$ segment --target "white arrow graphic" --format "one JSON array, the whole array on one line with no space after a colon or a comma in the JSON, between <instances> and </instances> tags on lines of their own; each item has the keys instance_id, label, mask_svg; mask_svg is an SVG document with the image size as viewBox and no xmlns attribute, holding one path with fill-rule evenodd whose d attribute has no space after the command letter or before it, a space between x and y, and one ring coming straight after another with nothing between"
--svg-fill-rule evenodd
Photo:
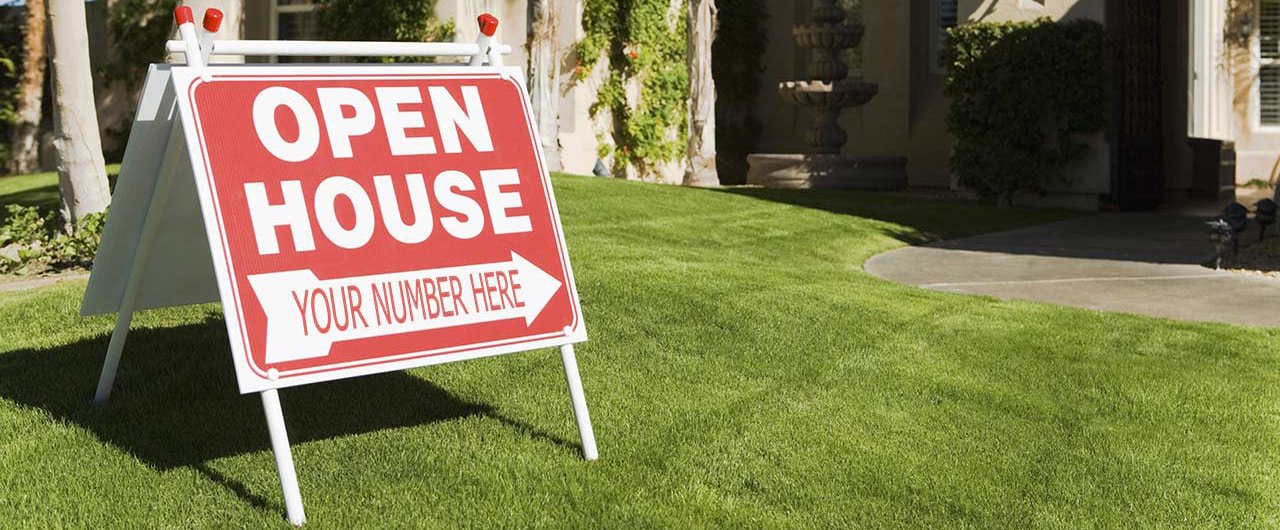
<instances>
[{"instance_id":1,"label":"white arrow graphic","mask_svg":"<svg viewBox=\"0 0 1280 530\"><path fill-rule=\"evenodd\" d=\"M513 251L510 261L335 279L319 280L310 269L247 276L267 318L266 362L273 363L326 356L335 342L512 319L523 319L527 327L536 319L550 300L562 287L561 282Z\"/></svg>"}]
</instances>

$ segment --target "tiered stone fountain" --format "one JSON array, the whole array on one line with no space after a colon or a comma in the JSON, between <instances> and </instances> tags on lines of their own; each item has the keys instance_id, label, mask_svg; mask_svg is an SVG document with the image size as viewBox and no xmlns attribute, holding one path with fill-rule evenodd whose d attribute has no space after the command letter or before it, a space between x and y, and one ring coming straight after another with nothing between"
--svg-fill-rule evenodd
<instances>
[{"instance_id":1,"label":"tiered stone fountain","mask_svg":"<svg viewBox=\"0 0 1280 530\"><path fill-rule=\"evenodd\" d=\"M864 26L845 23L846 13L831 0L816 0L812 23L797 25L793 32L799 46L815 50L809 68L809 80L782 82L778 90L787 102L815 109L817 113L815 124L805 134L805 154L753 154L748 156L750 167L747 183L771 187L802 188L899 189L906 186L905 159L898 157L855 157L840 153L849 136L839 125L840 114L846 108L864 106L879 92L876 84L847 79L849 70L841 58L842 51L859 45L864 33Z\"/></svg>"}]
</instances>

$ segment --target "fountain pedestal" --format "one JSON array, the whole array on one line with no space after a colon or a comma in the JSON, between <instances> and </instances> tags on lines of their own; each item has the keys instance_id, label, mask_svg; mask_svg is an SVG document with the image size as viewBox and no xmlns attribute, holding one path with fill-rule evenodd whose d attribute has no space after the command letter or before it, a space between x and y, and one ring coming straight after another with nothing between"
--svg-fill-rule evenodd
<instances>
[{"instance_id":1,"label":"fountain pedestal","mask_svg":"<svg viewBox=\"0 0 1280 530\"><path fill-rule=\"evenodd\" d=\"M905 157L859 157L840 154L848 135L839 125L839 117L843 109L865 105L878 93L878 85L847 79L849 69L840 58L841 51L858 45L864 33L863 26L843 23L847 14L831 0L816 0L813 23L798 25L793 32L798 45L815 50L809 69L809 80L783 82L779 87L780 94L790 103L815 109L817 116L814 124L805 134L806 152L802 154L753 154L748 156L749 165L748 183L770 187L866 189L871 190L900 189L906 187Z\"/></svg>"},{"instance_id":2,"label":"fountain pedestal","mask_svg":"<svg viewBox=\"0 0 1280 530\"><path fill-rule=\"evenodd\" d=\"M750 166L747 179L747 184L776 188L811 189L896 190L906 188L905 157L862 157L839 154L777 154L759 153L748 155L747 159Z\"/></svg>"}]
</instances>

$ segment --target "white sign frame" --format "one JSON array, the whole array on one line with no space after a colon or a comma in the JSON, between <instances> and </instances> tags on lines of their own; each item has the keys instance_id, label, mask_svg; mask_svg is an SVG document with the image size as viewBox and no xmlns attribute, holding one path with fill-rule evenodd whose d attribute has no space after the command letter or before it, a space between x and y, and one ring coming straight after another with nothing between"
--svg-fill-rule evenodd
<instances>
[{"instance_id":1,"label":"white sign frame","mask_svg":"<svg viewBox=\"0 0 1280 530\"><path fill-rule=\"evenodd\" d=\"M588 338L580 316L580 308L571 268L566 265L564 271L569 298L579 316L574 326L515 342L505 341L490 345L480 345L429 352L413 352L397 355L396 360L376 363L352 361L349 368L331 364L323 370L307 369L294 373L278 372L264 373L244 360L249 355L243 340L244 322L239 311L242 295L234 284L234 264L223 258L226 242L216 235L225 231L221 213L212 209L198 208L203 213L204 233L214 237L208 237L209 254L218 258L212 261L221 300L242 392L255 392L446 363L583 342ZM352 78L386 72L386 65L342 65L288 66L289 77L280 77L278 66L258 65L238 65L214 69L176 67L171 70L172 85L177 94L180 124L201 205L216 203L215 185L207 176L210 172L205 139L199 132L200 110L185 100L199 84L221 82L216 71L226 69L232 83L244 80L254 81L328 75ZM493 75L515 85L528 107L527 94L519 67L394 65L397 79L458 75ZM553 192L547 188L547 208L552 212L554 228L559 232L558 211ZM539 174L545 175L547 170L540 148L536 149ZM561 256L568 256L561 233L556 236ZM536 127L529 124L534 145L540 145Z\"/></svg>"},{"instance_id":2,"label":"white sign frame","mask_svg":"<svg viewBox=\"0 0 1280 530\"><path fill-rule=\"evenodd\" d=\"M229 276L213 261L207 227L216 226L212 212L201 209L197 195L209 192L197 184L193 168L204 168L205 160L189 146L200 145L192 116L179 112L174 98L185 93L174 90L199 78L210 55L458 56L471 58L467 66L435 67L470 72L488 63L488 67L515 79L525 93L518 68L503 68L502 55L511 49L492 40L498 19L486 14L480 17L481 31L476 43L406 43L282 41L213 41L222 14L213 8L205 12L204 30L198 35L189 7L175 9L181 40L166 43L167 51L183 53L187 68L151 65L124 157L110 215L81 308L82 315L118 312L94 400L100 407L109 399L134 310L222 300L224 311L234 301L227 299ZM566 381L586 460L597 460L598 454L572 343L586 340L585 327L579 323L576 330L566 329L564 336L459 355L450 355L393 363L367 371L374 373L559 345ZM300 527L306 519L277 389L335 378L301 378L255 391L260 392L289 522ZM570 268L566 280L575 304L577 299ZM233 335L240 324L229 316L226 323ZM553 194L548 193L552 214L558 216ZM546 174L541 151L537 162Z\"/></svg>"}]
</instances>

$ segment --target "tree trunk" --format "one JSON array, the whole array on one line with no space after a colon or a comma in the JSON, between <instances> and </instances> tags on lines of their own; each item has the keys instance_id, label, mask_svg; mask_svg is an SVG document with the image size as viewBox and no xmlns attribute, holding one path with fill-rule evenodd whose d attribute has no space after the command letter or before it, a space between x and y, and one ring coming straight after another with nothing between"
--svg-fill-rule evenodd
<instances>
[{"instance_id":1,"label":"tree trunk","mask_svg":"<svg viewBox=\"0 0 1280 530\"><path fill-rule=\"evenodd\" d=\"M559 70L556 49L558 33L557 0L528 0L528 19L529 86L532 109L538 129L547 167L553 172L561 169L560 151L558 139L559 129Z\"/></svg>"},{"instance_id":2,"label":"tree trunk","mask_svg":"<svg viewBox=\"0 0 1280 530\"><path fill-rule=\"evenodd\" d=\"M50 29L54 107L54 145L56 149L64 228L68 233L72 232L85 215L106 211L111 199L105 170L93 92L93 79L89 58L85 5L84 0L48 0L47 9Z\"/></svg>"},{"instance_id":3,"label":"tree trunk","mask_svg":"<svg viewBox=\"0 0 1280 530\"><path fill-rule=\"evenodd\" d=\"M23 72L18 84L19 98L11 139L11 157L8 170L12 173L30 173L39 169L39 144L38 139L40 123L46 61L46 16L44 0L28 0L26 4L26 24L24 30L24 41Z\"/></svg>"},{"instance_id":4,"label":"tree trunk","mask_svg":"<svg viewBox=\"0 0 1280 530\"><path fill-rule=\"evenodd\" d=\"M718 186L719 181L716 169L715 124L715 86L712 71L712 44L715 34L715 8L713 0L688 0L688 58L690 93L689 109L688 162L683 184L689 186Z\"/></svg>"}]
</instances>

